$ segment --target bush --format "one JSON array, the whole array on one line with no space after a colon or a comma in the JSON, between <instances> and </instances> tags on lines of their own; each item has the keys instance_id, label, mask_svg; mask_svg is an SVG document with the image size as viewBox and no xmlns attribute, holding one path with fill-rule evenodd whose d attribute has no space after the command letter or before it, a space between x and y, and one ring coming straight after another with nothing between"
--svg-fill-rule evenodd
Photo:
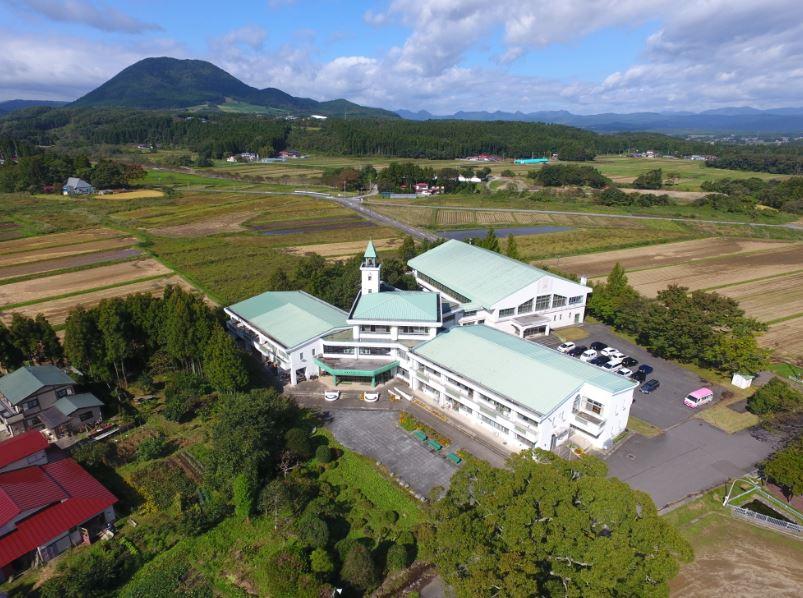
<instances>
[{"instance_id":1,"label":"bush","mask_svg":"<svg viewBox=\"0 0 803 598\"><path fill-rule=\"evenodd\" d=\"M188 535L195 536L202 534L215 526L227 516L230 510L229 505L224 501L218 498L214 498L202 504L198 503L193 504L182 512L180 520L180 525L183 532Z\"/></svg>"},{"instance_id":2,"label":"bush","mask_svg":"<svg viewBox=\"0 0 803 598\"><path fill-rule=\"evenodd\" d=\"M501 171L501 176L504 177L515 177L515 172L509 169L504 169L506 170Z\"/></svg>"},{"instance_id":3,"label":"bush","mask_svg":"<svg viewBox=\"0 0 803 598\"><path fill-rule=\"evenodd\" d=\"M313 576L309 574L309 565L303 552L299 547L290 546L280 550L270 557L267 568L268 576L268 587L271 596L317 596L318 585Z\"/></svg>"},{"instance_id":4,"label":"bush","mask_svg":"<svg viewBox=\"0 0 803 598\"><path fill-rule=\"evenodd\" d=\"M167 453L168 443L164 435L160 434L143 440L137 447L137 459L141 461L147 461L159 458L163 456Z\"/></svg>"},{"instance_id":5,"label":"bush","mask_svg":"<svg viewBox=\"0 0 803 598\"><path fill-rule=\"evenodd\" d=\"M315 453L315 457L318 462L325 464L331 462L332 458L332 451L330 447L326 445L321 445L317 447Z\"/></svg>"},{"instance_id":6,"label":"bush","mask_svg":"<svg viewBox=\"0 0 803 598\"><path fill-rule=\"evenodd\" d=\"M195 486L184 473L181 469L172 463L163 461L158 463L152 462L132 473L129 481L146 500L151 510L168 510L175 504L176 496L178 496L183 500L194 496L196 490Z\"/></svg>"},{"instance_id":7,"label":"bush","mask_svg":"<svg viewBox=\"0 0 803 598\"><path fill-rule=\"evenodd\" d=\"M641 174L633 181L633 186L638 189L661 189L663 182L662 169L654 169Z\"/></svg>"},{"instance_id":8,"label":"bush","mask_svg":"<svg viewBox=\"0 0 803 598\"><path fill-rule=\"evenodd\" d=\"M292 428L286 432L285 437L286 448L303 459L309 459L312 455L312 450L309 438L309 434L304 430L300 428Z\"/></svg>"},{"instance_id":9,"label":"bush","mask_svg":"<svg viewBox=\"0 0 803 598\"><path fill-rule=\"evenodd\" d=\"M56 575L48 579L39 590L39 595L43 598L73 598L99 596L104 595L127 580L139 566L139 557L130 551L128 547L118 541L108 543L98 544L69 554L60 561L56 570Z\"/></svg>"},{"instance_id":10,"label":"bush","mask_svg":"<svg viewBox=\"0 0 803 598\"><path fill-rule=\"evenodd\" d=\"M246 518L250 516L254 510L258 483L256 472L252 469L248 469L235 476L232 486L233 500L236 515L242 518Z\"/></svg>"},{"instance_id":11,"label":"bush","mask_svg":"<svg viewBox=\"0 0 803 598\"><path fill-rule=\"evenodd\" d=\"M355 588L366 592L376 587L379 581L375 564L368 549L361 544L357 543L351 547L346 556L341 571L341 575L342 579L350 584Z\"/></svg>"},{"instance_id":12,"label":"bush","mask_svg":"<svg viewBox=\"0 0 803 598\"><path fill-rule=\"evenodd\" d=\"M71 455L73 459L86 468L90 470L102 465L109 465L114 457L116 445L105 442L96 442L90 441L75 447L71 451Z\"/></svg>"},{"instance_id":13,"label":"bush","mask_svg":"<svg viewBox=\"0 0 803 598\"><path fill-rule=\"evenodd\" d=\"M305 514L296 521L295 528L300 540L305 544L314 548L323 548L328 544L330 535L329 529L327 523L321 518L311 514Z\"/></svg>"},{"instance_id":14,"label":"bush","mask_svg":"<svg viewBox=\"0 0 803 598\"><path fill-rule=\"evenodd\" d=\"M766 477L783 489L788 498L803 494L803 437L798 437L795 441L785 448L775 453L763 466L763 472Z\"/></svg>"},{"instance_id":15,"label":"bush","mask_svg":"<svg viewBox=\"0 0 803 598\"><path fill-rule=\"evenodd\" d=\"M747 410L757 415L768 416L786 412L796 412L803 409L803 394L793 388L778 378L774 378L755 392L747 401Z\"/></svg>"},{"instance_id":16,"label":"bush","mask_svg":"<svg viewBox=\"0 0 803 598\"><path fill-rule=\"evenodd\" d=\"M181 422L189 420L200 404L200 398L209 392L209 386L201 376L186 372L179 372L169 378L165 386L165 405L163 413L166 418L172 421Z\"/></svg>"},{"instance_id":17,"label":"bush","mask_svg":"<svg viewBox=\"0 0 803 598\"><path fill-rule=\"evenodd\" d=\"M404 569L409 565L409 554L408 549L405 545L399 544L392 544L388 550L387 557L387 567L389 571L394 571Z\"/></svg>"},{"instance_id":18,"label":"bush","mask_svg":"<svg viewBox=\"0 0 803 598\"><path fill-rule=\"evenodd\" d=\"M330 555L324 548L317 548L310 554L311 568L313 572L326 576L334 571L334 564Z\"/></svg>"},{"instance_id":19,"label":"bush","mask_svg":"<svg viewBox=\"0 0 803 598\"><path fill-rule=\"evenodd\" d=\"M383 513L383 520L386 524L391 525L395 524L398 520L398 513L393 510L388 510Z\"/></svg>"}]
</instances>

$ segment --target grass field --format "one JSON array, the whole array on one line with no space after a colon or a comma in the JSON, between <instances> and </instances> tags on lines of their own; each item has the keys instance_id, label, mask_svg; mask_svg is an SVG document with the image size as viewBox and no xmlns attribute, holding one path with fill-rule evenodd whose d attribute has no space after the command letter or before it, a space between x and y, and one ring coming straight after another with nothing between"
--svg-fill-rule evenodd
<instances>
[{"instance_id":1,"label":"grass field","mask_svg":"<svg viewBox=\"0 0 803 598\"><path fill-rule=\"evenodd\" d=\"M736 596L750 598L768 596L797 596L803 581L803 544L798 540L732 517L728 509L721 506L726 489L719 488L688 504L668 513L665 517L693 545L696 560L683 566L679 574L670 583L671 596L687 598L707 598L711 596Z\"/></svg>"}]
</instances>

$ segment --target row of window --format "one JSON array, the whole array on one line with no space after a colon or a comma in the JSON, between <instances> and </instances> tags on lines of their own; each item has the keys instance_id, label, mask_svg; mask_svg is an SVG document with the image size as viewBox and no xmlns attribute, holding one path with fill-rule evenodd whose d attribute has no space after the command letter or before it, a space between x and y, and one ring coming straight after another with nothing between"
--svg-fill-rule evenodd
<instances>
[{"instance_id":1,"label":"row of window","mask_svg":"<svg viewBox=\"0 0 803 598\"><path fill-rule=\"evenodd\" d=\"M431 286L443 292L461 303L469 303L470 299L444 285L420 272L418 272L417 277Z\"/></svg>"},{"instance_id":2,"label":"row of window","mask_svg":"<svg viewBox=\"0 0 803 598\"><path fill-rule=\"evenodd\" d=\"M582 303L583 299L583 295L567 298L566 296L556 295L546 295L538 296L534 299L529 299L515 308L507 308L499 310L499 317L502 318L525 314L549 309L550 307L554 308L563 307L567 305L574 305Z\"/></svg>"},{"instance_id":3,"label":"row of window","mask_svg":"<svg viewBox=\"0 0 803 598\"><path fill-rule=\"evenodd\" d=\"M324 345L323 349L324 353L330 354L347 355L354 355L356 347ZM359 347L359 355L381 355L386 356L391 354L391 349L386 347Z\"/></svg>"}]
</instances>

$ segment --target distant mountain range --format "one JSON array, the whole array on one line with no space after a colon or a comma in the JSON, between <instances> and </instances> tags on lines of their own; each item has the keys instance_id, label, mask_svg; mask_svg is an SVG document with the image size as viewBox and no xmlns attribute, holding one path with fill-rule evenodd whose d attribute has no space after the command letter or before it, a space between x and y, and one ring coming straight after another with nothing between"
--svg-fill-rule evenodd
<instances>
[{"instance_id":1,"label":"distant mountain range","mask_svg":"<svg viewBox=\"0 0 803 598\"><path fill-rule=\"evenodd\" d=\"M413 120L447 119L491 121L496 120L552 123L578 127L604 133L611 132L646 131L669 134L712 134L716 135L737 134L774 134L795 136L803 134L803 108L785 108L762 110L749 107L735 107L710 110L702 112L666 112L608 113L589 115L579 115L566 111L512 112L462 111L449 115L435 115L425 111L412 112L405 110L396 110L397 114L403 118Z\"/></svg>"},{"instance_id":2,"label":"distant mountain range","mask_svg":"<svg viewBox=\"0 0 803 598\"><path fill-rule=\"evenodd\" d=\"M263 113L275 115L301 115L318 114L326 116L348 116L399 118L391 111L361 106L343 99L322 102L307 98L295 97L275 88L257 89L246 84L210 62L198 60L183 60L165 57L144 59L128 67L97 88L68 105L72 107L122 107L146 109L177 109L194 108L217 109L230 112Z\"/></svg>"},{"instance_id":3,"label":"distant mountain range","mask_svg":"<svg viewBox=\"0 0 803 598\"><path fill-rule=\"evenodd\" d=\"M67 102L60 101L38 100L28 100L17 99L0 102L0 116L21 109L40 106L56 107L65 105Z\"/></svg>"}]
</instances>

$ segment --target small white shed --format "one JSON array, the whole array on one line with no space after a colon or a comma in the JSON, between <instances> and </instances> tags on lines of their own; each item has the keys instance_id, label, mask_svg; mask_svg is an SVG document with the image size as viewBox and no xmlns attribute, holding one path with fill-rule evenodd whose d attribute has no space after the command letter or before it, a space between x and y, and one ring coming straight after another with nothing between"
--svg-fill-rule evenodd
<instances>
[{"instance_id":1,"label":"small white shed","mask_svg":"<svg viewBox=\"0 0 803 598\"><path fill-rule=\"evenodd\" d=\"M753 381L755 377L754 375L750 374L735 372L732 377L731 384L739 388L744 389L751 387Z\"/></svg>"}]
</instances>

